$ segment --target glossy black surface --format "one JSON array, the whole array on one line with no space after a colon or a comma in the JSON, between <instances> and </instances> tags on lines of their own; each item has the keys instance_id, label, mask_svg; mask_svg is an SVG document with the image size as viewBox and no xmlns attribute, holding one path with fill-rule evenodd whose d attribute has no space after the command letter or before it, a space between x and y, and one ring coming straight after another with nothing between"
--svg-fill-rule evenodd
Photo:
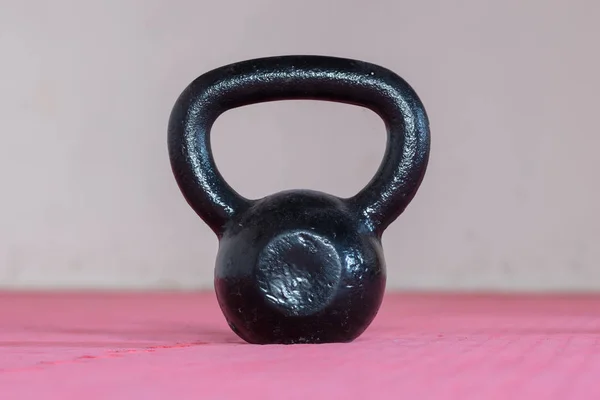
<instances>
[{"instance_id":1,"label":"glossy black surface","mask_svg":"<svg viewBox=\"0 0 600 400\"><path fill-rule=\"evenodd\" d=\"M406 208L418 190L426 170L429 154L429 124L423 105L414 91L402 78L385 68L361 61L321 56L282 56L243 61L207 72L192 82L177 100L171 114L168 131L168 146L174 176L187 202L217 235L219 243L215 272L215 287L220 306L232 330L248 342L257 344L347 342L360 336L376 316L385 290L386 272L380 239L383 232ZM374 177L357 195L347 199L309 190L287 191L256 200L245 199L227 184L217 169L210 149L210 130L216 119L226 110L256 103L287 99L307 99L333 101L363 106L376 112L385 122L389 134L383 162ZM345 138L340 134L340 149ZM310 153L305 161L310 164Z\"/></svg>"}]
</instances>

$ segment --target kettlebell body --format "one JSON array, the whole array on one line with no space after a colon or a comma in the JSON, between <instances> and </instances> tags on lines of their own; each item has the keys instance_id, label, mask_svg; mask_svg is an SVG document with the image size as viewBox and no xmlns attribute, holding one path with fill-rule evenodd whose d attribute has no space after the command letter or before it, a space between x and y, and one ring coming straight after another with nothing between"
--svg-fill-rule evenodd
<instances>
[{"instance_id":1,"label":"kettlebell body","mask_svg":"<svg viewBox=\"0 0 600 400\"><path fill-rule=\"evenodd\" d=\"M232 329L250 343L302 343L349 341L355 338L371 323L381 303L385 285L385 267L380 242L377 237L365 229L350 208L337 198L321 193L306 191L290 191L266 197L237 218L226 229L218 252L215 277L217 295L223 311Z\"/></svg>"},{"instance_id":2,"label":"kettlebell body","mask_svg":"<svg viewBox=\"0 0 600 400\"><path fill-rule=\"evenodd\" d=\"M381 242L381 234L404 210L414 196L424 176L429 156L429 126L424 107L411 87L401 78L389 70L373 64L341 58L318 56L283 56L244 61L215 69L200 76L187 87L176 102L169 121L168 144L173 174L187 202L218 236L219 244L215 269L215 289L220 307L231 329L246 342L258 344L279 344L349 342L361 335L374 319L382 302L386 279L386 271ZM225 181L216 167L210 148L210 130L217 117L229 109L255 103L287 99L307 99L343 102L370 108L382 117L388 130L387 146L383 161L375 176L357 195L346 199L311 190L284 191L256 200L249 200L235 192Z\"/></svg>"}]
</instances>

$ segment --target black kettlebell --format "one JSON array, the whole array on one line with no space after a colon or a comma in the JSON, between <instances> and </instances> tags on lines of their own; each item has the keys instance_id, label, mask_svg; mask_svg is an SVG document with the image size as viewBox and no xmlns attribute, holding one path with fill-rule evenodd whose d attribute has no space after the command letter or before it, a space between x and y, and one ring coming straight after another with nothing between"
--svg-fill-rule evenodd
<instances>
[{"instance_id":1,"label":"black kettlebell","mask_svg":"<svg viewBox=\"0 0 600 400\"><path fill-rule=\"evenodd\" d=\"M419 97L403 79L388 69L361 61L325 56L283 56L249 60L217 68L198 77L180 95L171 113L168 130L168 148L174 176L186 200L192 208L217 235L219 243L215 272L215 288L219 304L231 329L245 341L256 344L276 344L349 342L360 336L375 318L383 298L386 280L385 264L381 243L382 233L404 210L413 198L421 183L427 167L430 143L428 118ZM309 190L284 191L256 200L245 199L229 186L218 171L211 152L210 133L212 125L221 114L230 109L256 103L287 99L306 99L332 101L363 106L377 113L385 122L388 134L387 146L382 164L373 179L354 197L344 198Z\"/></svg>"}]
</instances>

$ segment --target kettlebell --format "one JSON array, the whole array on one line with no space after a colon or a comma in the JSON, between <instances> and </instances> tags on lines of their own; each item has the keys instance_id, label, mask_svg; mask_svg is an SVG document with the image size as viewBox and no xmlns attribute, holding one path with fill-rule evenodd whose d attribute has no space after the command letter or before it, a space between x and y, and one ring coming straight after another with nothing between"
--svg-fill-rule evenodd
<instances>
[{"instance_id":1,"label":"kettlebell","mask_svg":"<svg viewBox=\"0 0 600 400\"><path fill-rule=\"evenodd\" d=\"M214 278L217 300L229 326L241 339L252 344L282 344L351 342L360 336L374 320L382 302L386 281L386 270L381 241L382 233L408 206L421 184L428 164L430 139L428 118L421 100L407 82L390 70L374 64L345 58L308 55L290 55L247 60L216 68L199 76L186 87L174 104L168 123L168 149L174 178L189 205L216 235L219 241ZM353 197L343 198L312 190L284 191L251 201L237 193L224 179L218 170L211 152L210 135L212 125L221 114L231 109L257 103L290 99L321 100L357 105L374 111L386 123L387 143L382 163L371 181ZM252 134L250 125L245 133Z\"/></svg>"}]
</instances>

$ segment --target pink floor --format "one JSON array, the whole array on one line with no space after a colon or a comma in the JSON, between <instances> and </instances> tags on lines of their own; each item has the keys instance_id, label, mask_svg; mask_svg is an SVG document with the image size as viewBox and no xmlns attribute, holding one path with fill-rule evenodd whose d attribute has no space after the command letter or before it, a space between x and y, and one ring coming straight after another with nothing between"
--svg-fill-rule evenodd
<instances>
[{"instance_id":1,"label":"pink floor","mask_svg":"<svg viewBox=\"0 0 600 400\"><path fill-rule=\"evenodd\" d=\"M0 400L32 399L144 399L176 400L191 399L276 399L280 400L311 399L347 400L352 399L490 399L574 399L600 400L600 297L529 297L388 295L379 316L369 330L355 343L331 345L255 346L242 343L226 326L212 294L141 294L119 295L85 294L0 294Z\"/></svg>"}]
</instances>

